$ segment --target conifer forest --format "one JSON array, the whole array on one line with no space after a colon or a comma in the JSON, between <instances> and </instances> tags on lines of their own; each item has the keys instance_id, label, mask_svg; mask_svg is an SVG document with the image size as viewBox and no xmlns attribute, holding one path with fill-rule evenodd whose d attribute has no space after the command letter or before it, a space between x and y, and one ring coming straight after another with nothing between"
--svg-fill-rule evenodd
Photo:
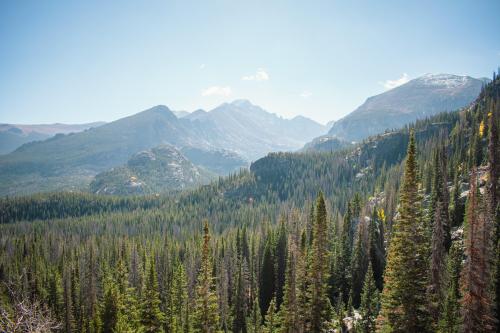
<instances>
[{"instance_id":1,"label":"conifer forest","mask_svg":"<svg viewBox=\"0 0 500 333\"><path fill-rule=\"evenodd\" d=\"M123 332L215 333L392 332L500 332L500 78L494 75L493 80L483 86L479 96L467 107L425 118L398 130L373 136L353 146L330 152L271 153L245 169L196 188L167 194L136 196L108 196L79 192L57 192L0 198L0 332L57 332L100 333Z\"/></svg>"}]
</instances>

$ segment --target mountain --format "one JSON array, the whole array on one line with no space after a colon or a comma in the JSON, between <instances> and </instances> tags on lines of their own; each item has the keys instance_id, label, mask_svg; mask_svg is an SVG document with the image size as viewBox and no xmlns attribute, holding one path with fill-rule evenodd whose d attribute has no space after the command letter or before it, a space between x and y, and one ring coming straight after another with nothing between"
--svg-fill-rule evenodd
<instances>
[{"instance_id":1,"label":"mountain","mask_svg":"<svg viewBox=\"0 0 500 333\"><path fill-rule=\"evenodd\" d=\"M43 191L64 190L75 190L86 188L96 174L124 164L135 153L155 147L162 144L169 144L179 149L186 147L195 147L197 151L186 150L186 154L197 161L201 167L206 162L207 169L216 172L231 172L272 151L296 150L319 133L324 132L324 127L307 118L299 117L289 120L278 117L247 101L236 101L232 103L226 103L209 112L199 110L179 119L168 107L160 105L136 114L80 133L60 134L46 140L27 143L7 155L0 156L0 195L11 195ZM218 151L213 157L207 156Z\"/></svg>"},{"instance_id":2,"label":"mountain","mask_svg":"<svg viewBox=\"0 0 500 333\"><path fill-rule=\"evenodd\" d=\"M191 121L194 127L198 128L206 139L210 141L213 146L232 150L250 160L254 160L263 156L267 153L273 151L296 150L319 133L327 132L325 126L301 116L290 119L285 119L266 111L260 107L252 104L247 100L236 100L231 103L225 103L209 112L198 110L183 118Z\"/></svg>"},{"instance_id":3,"label":"mountain","mask_svg":"<svg viewBox=\"0 0 500 333\"><path fill-rule=\"evenodd\" d=\"M477 96L488 79L478 79L467 76L462 76L447 74L427 74L421 77L414 79L400 86L378 95L369 98L358 108L343 118L334 123L328 135L349 141L359 141L371 135L382 133L387 129L396 129L416 120L431 116L440 112L457 110L471 103Z\"/></svg>"},{"instance_id":4,"label":"mountain","mask_svg":"<svg viewBox=\"0 0 500 333\"><path fill-rule=\"evenodd\" d=\"M20 146L28 142L44 140L60 133L66 134L80 132L91 128L100 126L104 124L104 122L92 122L94 123L80 124L62 124L58 123L52 124L23 125L19 124L0 124L0 154L6 154L11 152Z\"/></svg>"},{"instance_id":5,"label":"mountain","mask_svg":"<svg viewBox=\"0 0 500 333\"><path fill-rule=\"evenodd\" d=\"M134 154L128 161L126 165L118 167L112 169L98 174L90 185L91 192L98 194L106 194L121 195L163 193L190 188L207 183L216 176L215 174L208 172L202 168L197 167L192 163L179 151L173 147L168 145L160 145L160 146Z\"/></svg>"}]
</instances>

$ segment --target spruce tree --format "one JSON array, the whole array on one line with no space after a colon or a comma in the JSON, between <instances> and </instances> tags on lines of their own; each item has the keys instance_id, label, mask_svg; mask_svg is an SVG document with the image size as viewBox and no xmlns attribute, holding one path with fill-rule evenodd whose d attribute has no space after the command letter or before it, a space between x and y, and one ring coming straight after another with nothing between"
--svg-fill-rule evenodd
<instances>
[{"instance_id":1,"label":"spruce tree","mask_svg":"<svg viewBox=\"0 0 500 333\"><path fill-rule=\"evenodd\" d=\"M198 276L196 291L195 312L194 310L193 321L194 331L201 333L211 333L218 332L219 323L218 300L212 273L210 253L210 235L207 221L205 221L201 263L201 267Z\"/></svg>"},{"instance_id":2,"label":"spruce tree","mask_svg":"<svg viewBox=\"0 0 500 333\"><path fill-rule=\"evenodd\" d=\"M183 264L179 262L176 266L173 276L171 286L168 295L167 320L167 328L168 332L178 333L185 332L190 332L190 314L187 279Z\"/></svg>"},{"instance_id":3,"label":"spruce tree","mask_svg":"<svg viewBox=\"0 0 500 333\"><path fill-rule=\"evenodd\" d=\"M118 309L119 302L119 298L117 289L112 280L108 277L105 288L104 297L101 314L102 333L113 333L117 331L116 328L118 318L118 314L119 308Z\"/></svg>"},{"instance_id":4,"label":"spruce tree","mask_svg":"<svg viewBox=\"0 0 500 333\"><path fill-rule=\"evenodd\" d=\"M371 262L370 262L365 276L362 295L361 298L361 303L360 312L362 317L361 326L361 331L364 333L371 333L375 332L375 321L378 314L379 308L379 291L377 288L375 280Z\"/></svg>"},{"instance_id":5,"label":"spruce tree","mask_svg":"<svg viewBox=\"0 0 500 333\"><path fill-rule=\"evenodd\" d=\"M246 291L244 279L242 269L242 261L240 257L238 266L239 266L238 270L236 290L236 298L234 306L234 310L232 330L233 333L247 333L247 328L246 317L247 313L246 304Z\"/></svg>"},{"instance_id":6,"label":"spruce tree","mask_svg":"<svg viewBox=\"0 0 500 333\"><path fill-rule=\"evenodd\" d=\"M282 333L289 333L300 332L300 327L299 304L298 295L296 257L295 253L296 249L294 244L292 244L289 253L284 290L284 298L279 313L282 323Z\"/></svg>"},{"instance_id":7,"label":"spruce tree","mask_svg":"<svg viewBox=\"0 0 500 333\"><path fill-rule=\"evenodd\" d=\"M283 290L285 282L286 271L287 255L287 230L286 230L284 218L282 218L280 222L280 226L278 232L276 244L276 249L275 253L276 261L276 301L277 309L279 309L282 303L283 299Z\"/></svg>"},{"instance_id":8,"label":"spruce tree","mask_svg":"<svg viewBox=\"0 0 500 333\"><path fill-rule=\"evenodd\" d=\"M163 327L165 316L160 307L160 301L158 289L158 280L153 257L149 259L147 276L143 282L141 311L141 322L144 327L145 332L163 332Z\"/></svg>"},{"instance_id":9,"label":"spruce tree","mask_svg":"<svg viewBox=\"0 0 500 333\"><path fill-rule=\"evenodd\" d=\"M359 224L354 250L351 263L351 276L352 274L350 297L353 307L357 309L359 307L361 300L361 294L363 287L364 280L367 267L367 255L365 249L364 239L363 233L362 224Z\"/></svg>"},{"instance_id":10,"label":"spruce tree","mask_svg":"<svg viewBox=\"0 0 500 333\"><path fill-rule=\"evenodd\" d=\"M442 311L439 313L440 318L438 327L438 331L442 333L458 333L460 329L460 285L459 281L462 262L462 251L459 244L454 242L450 248L450 251L446 261L446 278L445 280L446 288L442 307Z\"/></svg>"},{"instance_id":11,"label":"spruce tree","mask_svg":"<svg viewBox=\"0 0 500 333\"><path fill-rule=\"evenodd\" d=\"M269 235L266 242L262 261L262 265L260 277L259 294L259 302L261 309L261 313L263 314L267 313L267 310L271 301L275 294L275 284L276 280L275 275L275 260L273 250L273 241L271 236Z\"/></svg>"},{"instance_id":12,"label":"spruce tree","mask_svg":"<svg viewBox=\"0 0 500 333\"><path fill-rule=\"evenodd\" d=\"M279 333L280 331L280 324L278 314L277 315L276 299L273 297L269 305L269 307L265 317L265 322L263 330L263 333Z\"/></svg>"},{"instance_id":13,"label":"spruce tree","mask_svg":"<svg viewBox=\"0 0 500 333\"><path fill-rule=\"evenodd\" d=\"M395 223L389 248L386 269L384 277L384 287L382 297L382 305L380 323L384 330L395 332L428 332L429 315L427 309L426 289L428 280L427 274L428 266L428 243L427 234L422 216L422 199L419 193L418 174L416 155L415 137L413 131L410 136L405 166L404 179L400 195L399 217Z\"/></svg>"},{"instance_id":14,"label":"spruce tree","mask_svg":"<svg viewBox=\"0 0 500 333\"><path fill-rule=\"evenodd\" d=\"M371 220L369 221L368 236L368 243L369 259L373 269L375 282L379 291L381 291L383 286L383 274L385 266L385 256L384 237L383 232L384 214L382 209L377 210L374 206Z\"/></svg>"},{"instance_id":15,"label":"spruce tree","mask_svg":"<svg viewBox=\"0 0 500 333\"><path fill-rule=\"evenodd\" d=\"M309 295L310 299L309 312L309 323L311 332L321 332L330 318L331 310L331 306L328 295L329 267L330 257L328 237L328 228L326 208L323 193L320 192L316 201L316 213L313 231L314 237L311 250L311 255Z\"/></svg>"}]
</instances>

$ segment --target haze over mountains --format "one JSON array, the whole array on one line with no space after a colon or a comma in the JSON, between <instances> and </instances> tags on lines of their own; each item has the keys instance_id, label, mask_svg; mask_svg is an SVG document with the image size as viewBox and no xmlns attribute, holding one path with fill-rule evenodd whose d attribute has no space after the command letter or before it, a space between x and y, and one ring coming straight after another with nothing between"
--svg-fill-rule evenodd
<instances>
[{"instance_id":1,"label":"haze over mountains","mask_svg":"<svg viewBox=\"0 0 500 333\"><path fill-rule=\"evenodd\" d=\"M82 131L94 127L102 126L105 122L92 122L94 123L80 124L62 124L58 123L52 124L27 125L17 124L0 124L0 154L6 154L11 152L23 144L29 142L47 139L59 133L65 134Z\"/></svg>"},{"instance_id":2,"label":"haze over mountains","mask_svg":"<svg viewBox=\"0 0 500 333\"><path fill-rule=\"evenodd\" d=\"M243 100L238 100L231 103L226 103L209 112L198 111L179 119L168 107L160 105L128 117L83 132L56 136L47 140L28 143L9 154L0 157L0 194L12 194L64 189L73 190L86 188L96 174L124 164L134 154L164 144L168 144L186 151L192 160L197 160L200 166L210 170L223 173L247 166L248 162L261 157L272 151L297 150L319 133L327 131L324 126L304 117L299 117L289 120L267 112L261 108Z\"/></svg>"},{"instance_id":3,"label":"haze over mountains","mask_svg":"<svg viewBox=\"0 0 500 333\"><path fill-rule=\"evenodd\" d=\"M306 151L330 151L344 148L371 135L382 133L387 129L397 129L417 119L425 118L440 112L454 110L464 107L474 100L487 80L447 74L432 75L428 74L379 95L368 98L365 103L339 121L330 123L328 127L302 116L286 119L271 113L246 100L236 100L230 103L225 103L208 112L200 109L191 113L184 111L171 111L167 106L159 105L134 115L105 124L23 126L3 125L0 136L7 137L17 136L27 140L42 140L49 136L54 136L44 141L36 141L25 144L13 152L0 157L0 195L6 195L57 190L86 190L97 174L102 184L113 183L112 190L102 190L102 186L92 187L97 193L137 193L129 189L130 177L138 178L139 169L124 167L134 155L151 149L163 145L171 146L171 150L159 150L168 153L170 161L177 159L176 164L184 166L185 173L192 168L189 162L204 176L190 182L180 181L163 187L158 184L140 189L148 193L159 189L163 192L169 189L179 189L207 182L217 175L225 175L248 166L250 162L276 151L295 151L302 148ZM164 180L175 175L165 175L166 170L157 170ZM149 163L145 168L149 170L163 164ZM78 133L52 135L56 132L75 132L85 130ZM122 179L121 188L116 187L116 179ZM14 141L2 140L3 145ZM152 183L151 179L142 183Z\"/></svg>"}]
</instances>

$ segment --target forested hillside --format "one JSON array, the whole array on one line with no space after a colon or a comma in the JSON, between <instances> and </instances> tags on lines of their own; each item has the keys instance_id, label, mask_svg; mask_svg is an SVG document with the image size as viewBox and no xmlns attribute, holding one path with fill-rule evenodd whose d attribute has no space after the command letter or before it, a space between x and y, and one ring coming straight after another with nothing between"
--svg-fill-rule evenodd
<instances>
[{"instance_id":1,"label":"forested hillside","mask_svg":"<svg viewBox=\"0 0 500 333\"><path fill-rule=\"evenodd\" d=\"M495 332L498 326L500 294L500 212L499 159L500 79L494 77L471 106L459 111L439 114L397 131L374 136L358 145L334 152L272 153L252 164L250 168L193 190L167 196L121 198L82 194L48 194L0 199L0 330L23 333L28 325L38 325L55 332L341 332Z\"/></svg>"}]
</instances>

